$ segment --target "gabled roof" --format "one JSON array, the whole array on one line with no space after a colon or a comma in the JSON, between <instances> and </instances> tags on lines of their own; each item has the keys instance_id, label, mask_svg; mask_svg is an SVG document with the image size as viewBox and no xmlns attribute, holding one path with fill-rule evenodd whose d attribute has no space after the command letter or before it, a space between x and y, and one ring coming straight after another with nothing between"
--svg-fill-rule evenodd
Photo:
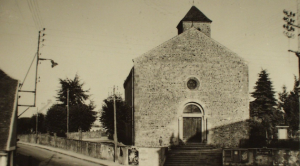
<instances>
[{"instance_id":1,"label":"gabled roof","mask_svg":"<svg viewBox=\"0 0 300 166\"><path fill-rule=\"evenodd\" d=\"M0 151L3 150L10 150L11 147L15 145L15 140L12 139L14 139L16 123L17 98L18 84L18 80L13 79L11 78L7 75L0 69Z\"/></svg>"},{"instance_id":2,"label":"gabled roof","mask_svg":"<svg viewBox=\"0 0 300 166\"><path fill-rule=\"evenodd\" d=\"M191 8L185 16L181 21L193 21L208 22L213 22L203 14L197 7L193 6Z\"/></svg>"},{"instance_id":3,"label":"gabled roof","mask_svg":"<svg viewBox=\"0 0 300 166\"><path fill-rule=\"evenodd\" d=\"M212 60L216 60L220 61L221 59L228 61L241 63L247 65L247 63L245 60L229 49L213 39L209 37L202 32L198 30L194 27L191 28L165 42L154 48L134 59L134 65L141 63L145 63L149 62L151 63L156 60L162 61L164 60L168 61L172 60L175 55L194 55L192 59L199 58L198 60L205 58ZM181 48L186 47L186 50ZM218 49L212 49L216 47Z\"/></svg>"}]
</instances>

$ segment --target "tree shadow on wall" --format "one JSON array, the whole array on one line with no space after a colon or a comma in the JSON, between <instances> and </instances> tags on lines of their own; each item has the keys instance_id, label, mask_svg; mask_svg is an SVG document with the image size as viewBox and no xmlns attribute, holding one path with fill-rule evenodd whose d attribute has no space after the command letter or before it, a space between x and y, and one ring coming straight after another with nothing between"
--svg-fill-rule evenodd
<instances>
[{"instance_id":1,"label":"tree shadow on wall","mask_svg":"<svg viewBox=\"0 0 300 166\"><path fill-rule=\"evenodd\" d=\"M232 123L231 123L213 128L207 131L205 134L207 138L205 138L209 143L219 148L240 147L244 147L246 142L248 142L250 133L248 132L250 131L248 119L243 121L240 121Z\"/></svg>"}]
</instances>

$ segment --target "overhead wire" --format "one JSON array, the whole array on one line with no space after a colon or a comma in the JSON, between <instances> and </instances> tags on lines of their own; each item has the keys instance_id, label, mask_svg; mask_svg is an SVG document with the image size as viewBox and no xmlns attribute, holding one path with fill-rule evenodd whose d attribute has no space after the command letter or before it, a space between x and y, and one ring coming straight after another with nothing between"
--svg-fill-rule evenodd
<instances>
[{"instance_id":1,"label":"overhead wire","mask_svg":"<svg viewBox=\"0 0 300 166\"><path fill-rule=\"evenodd\" d=\"M28 33L30 32L29 28L29 24L28 26L27 23L24 21L25 19L22 12L21 11L20 7L17 1L18 0L15 0L15 2L18 8L18 10L22 18L22 22L23 21L25 26L26 26Z\"/></svg>"},{"instance_id":2,"label":"overhead wire","mask_svg":"<svg viewBox=\"0 0 300 166\"><path fill-rule=\"evenodd\" d=\"M32 10L32 8L29 2L29 0L26 0L29 8L34 22L37 30L39 31L40 28L38 24L37 23L36 18Z\"/></svg>"},{"instance_id":3,"label":"overhead wire","mask_svg":"<svg viewBox=\"0 0 300 166\"><path fill-rule=\"evenodd\" d=\"M49 32L54 31L58 31L72 33L87 35L96 36L95 33L90 33L92 34L88 33L78 32L75 31L63 30L49 28L46 30L49 30ZM113 38L111 37L120 38L128 38L132 40L133 39L137 40L135 39L138 39L131 36L119 36L111 34L107 35L102 35L98 34L96 35L102 37L106 37ZM150 41L148 40L155 41L162 41L160 40L156 40L152 38L151 39L149 38L145 38L145 40ZM51 35L50 33L46 35ZM141 39L139 38L138 38L139 40ZM71 36L66 36L69 37ZM59 36L61 36L60 34Z\"/></svg>"},{"instance_id":4,"label":"overhead wire","mask_svg":"<svg viewBox=\"0 0 300 166\"><path fill-rule=\"evenodd\" d=\"M136 45L145 46L145 45L149 46L153 46L153 44L141 44L141 41L139 44L135 43L124 42L116 41L110 41L110 42L115 44L117 43L129 45ZM63 36L68 38L78 39L82 39L79 41L86 40L91 41L95 41L109 43L108 41L104 41L99 39L88 39L77 37L71 37ZM89 45L102 46L98 44L94 45L96 44L86 44L86 42L82 42L84 43L76 43L78 44L85 45ZM55 42L63 42L63 44L66 43L65 41L61 40L55 40ZM48 35L49 36L53 36L62 37L62 36L54 35L50 35L52 34ZM52 41L51 37L49 40L48 38L48 41ZM101 45L103 46L107 46L108 45ZM110 47L109 45L108 47Z\"/></svg>"},{"instance_id":5,"label":"overhead wire","mask_svg":"<svg viewBox=\"0 0 300 166\"><path fill-rule=\"evenodd\" d=\"M34 11L38 22L40 26L40 29L38 30L42 30L44 26L40 17L40 14L39 14L37 9L35 5L36 0L35 2L35 0L31 0L32 8L33 6L33 11Z\"/></svg>"},{"instance_id":6,"label":"overhead wire","mask_svg":"<svg viewBox=\"0 0 300 166\"><path fill-rule=\"evenodd\" d=\"M142 53L138 54L138 50L137 52L136 49L131 51L131 52L129 50L121 51L123 52L117 51L115 49L111 51L107 51L103 50L99 51L99 53L105 53L116 54L116 53L124 55L132 54L136 54L139 55L141 54L145 52L140 52ZM73 47L59 46L51 45L47 45L45 46L50 47L65 48L75 48ZM81 50L92 51L94 52L97 48L88 49L82 48L77 48L75 49ZM129 51L128 53L124 52L126 51Z\"/></svg>"},{"instance_id":7,"label":"overhead wire","mask_svg":"<svg viewBox=\"0 0 300 166\"><path fill-rule=\"evenodd\" d=\"M41 19L41 13L39 9L39 6L37 0L33 0L34 2L37 15L42 26L42 28L46 28L45 27L42 17Z\"/></svg>"},{"instance_id":8,"label":"overhead wire","mask_svg":"<svg viewBox=\"0 0 300 166\"><path fill-rule=\"evenodd\" d=\"M37 23L39 26L38 30L40 30L42 26L41 25L39 21L39 19L34 9L35 9L33 5L32 0L29 0L29 3L30 1L32 11L36 19Z\"/></svg>"}]
</instances>

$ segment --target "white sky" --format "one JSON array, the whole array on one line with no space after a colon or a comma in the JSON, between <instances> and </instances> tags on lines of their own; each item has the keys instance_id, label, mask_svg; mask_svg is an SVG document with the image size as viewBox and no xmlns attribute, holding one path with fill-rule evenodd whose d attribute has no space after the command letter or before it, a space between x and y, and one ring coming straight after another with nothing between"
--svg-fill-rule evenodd
<instances>
[{"instance_id":1,"label":"white sky","mask_svg":"<svg viewBox=\"0 0 300 166\"><path fill-rule=\"evenodd\" d=\"M40 109L46 104L48 99L55 101L56 92L59 88L59 78L74 78L76 72L85 84L85 89L90 89L91 97L97 106L96 111L101 109L102 102L112 91L113 84L118 86L119 92L124 93L123 84L132 66L132 59L139 56L149 50L177 35L176 26L192 6L193 0L83 0L0 0L0 68L10 76L22 82L37 50L38 31L45 27L44 46L40 47L41 58L51 58L60 65L52 69L50 61L42 61L38 70L40 80L38 84L37 105ZM213 21L211 25L212 31L212 38L234 51L249 63L249 91L252 92L259 72L267 68L276 91L281 91L281 87L285 84L289 90L293 88L294 75L298 75L298 60L294 53L287 53L288 49L297 50L297 40L287 38L283 33L283 9L290 10L296 12L296 0L195 0L194 5ZM35 65L33 64L22 90L34 90L34 83ZM22 94L19 104L33 104L32 96ZM31 116L37 108L31 108L22 117ZM25 108L21 107L18 112L21 113ZM46 113L46 109L40 112Z\"/></svg>"}]
</instances>

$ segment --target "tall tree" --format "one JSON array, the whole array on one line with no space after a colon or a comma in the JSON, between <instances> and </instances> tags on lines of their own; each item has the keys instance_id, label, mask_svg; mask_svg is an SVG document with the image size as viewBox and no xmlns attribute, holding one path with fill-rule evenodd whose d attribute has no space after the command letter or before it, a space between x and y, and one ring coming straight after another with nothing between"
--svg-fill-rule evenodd
<instances>
[{"instance_id":1,"label":"tall tree","mask_svg":"<svg viewBox=\"0 0 300 166\"><path fill-rule=\"evenodd\" d=\"M288 125L289 125L290 130L290 134L294 135L297 132L299 124L299 97L297 92L297 88L299 84L299 79L297 80L296 76L294 79L294 87L292 91L288 92L286 92L286 89L283 89L283 92L279 93L279 98L285 98L282 100L280 99L282 104L281 105L281 106L285 112L285 117L287 124Z\"/></svg>"},{"instance_id":2,"label":"tall tree","mask_svg":"<svg viewBox=\"0 0 300 166\"><path fill-rule=\"evenodd\" d=\"M259 123L255 126L260 125L259 129L260 128L264 130L266 134L266 136L270 138L272 134L274 137L275 127L279 117L278 111L276 107L275 91L273 89L272 83L270 80L269 75L266 70L263 69L259 74L259 77L254 88L254 92L251 93L251 95L254 99L250 104L250 114L253 121L253 119ZM255 132L254 130L251 132Z\"/></svg>"},{"instance_id":3,"label":"tall tree","mask_svg":"<svg viewBox=\"0 0 300 166\"><path fill-rule=\"evenodd\" d=\"M61 87L58 91L57 97L56 97L58 101L62 102L65 105L67 105L67 91L69 88L69 105L74 105L85 104L85 101L89 99L90 95L86 94L90 91L88 90L83 90L83 87L84 83L80 83L79 76L76 74L74 79L73 80L68 78L64 79L59 79Z\"/></svg>"},{"instance_id":4,"label":"tall tree","mask_svg":"<svg viewBox=\"0 0 300 166\"><path fill-rule=\"evenodd\" d=\"M38 113L38 118L36 118L37 114L35 114L31 117L30 122L31 130L34 132L36 132L36 124L38 127L38 133L45 133L47 132L45 124L45 115L41 113ZM38 120L38 123L36 123L36 120Z\"/></svg>"},{"instance_id":5,"label":"tall tree","mask_svg":"<svg viewBox=\"0 0 300 166\"><path fill-rule=\"evenodd\" d=\"M45 121L47 129L47 131L51 132L56 133L60 136L64 136L67 130L67 119L66 121L67 116L66 107L65 107L61 105L55 104L50 107L47 112Z\"/></svg>"},{"instance_id":6,"label":"tall tree","mask_svg":"<svg viewBox=\"0 0 300 166\"><path fill-rule=\"evenodd\" d=\"M254 110L258 112L252 112L255 113L258 117L262 117L263 115L270 114L272 113L273 109L276 105L275 92L273 89L272 83L269 78L269 75L266 70L263 69L259 74L259 77L255 87L254 88L254 92L251 93L251 95L254 99L253 104L257 106L258 110Z\"/></svg>"},{"instance_id":7,"label":"tall tree","mask_svg":"<svg viewBox=\"0 0 300 166\"><path fill-rule=\"evenodd\" d=\"M96 118L96 112L92 111L95 107L93 104L85 105L87 104L76 104L78 105L73 105L70 107L69 122L69 129L72 133L72 131L77 131L80 129L83 131L88 131L90 130L93 123L95 122Z\"/></svg>"},{"instance_id":8,"label":"tall tree","mask_svg":"<svg viewBox=\"0 0 300 166\"><path fill-rule=\"evenodd\" d=\"M116 96L116 109L117 129L118 141L125 143L123 144L128 144L132 143L128 135L131 132L127 131L130 130L131 122L131 108L123 101L122 97L118 96ZM101 115L100 117L100 121L105 129L107 130L108 134L112 136L114 133L114 111L113 96L109 96L108 98L103 101L104 103L102 107Z\"/></svg>"},{"instance_id":9,"label":"tall tree","mask_svg":"<svg viewBox=\"0 0 300 166\"><path fill-rule=\"evenodd\" d=\"M61 87L58 91L56 99L62 103L56 104L51 107L48 111L46 117L47 128L50 132L63 133L67 132L67 92L69 89L69 132L72 132L80 130L84 131L88 131L91 127L93 123L96 119L96 112L93 111L95 107L93 101L89 100L90 95L86 94L90 91L88 90L83 90L84 83L80 83L79 77L77 74L73 80L68 78L64 79L59 79Z\"/></svg>"}]
</instances>

